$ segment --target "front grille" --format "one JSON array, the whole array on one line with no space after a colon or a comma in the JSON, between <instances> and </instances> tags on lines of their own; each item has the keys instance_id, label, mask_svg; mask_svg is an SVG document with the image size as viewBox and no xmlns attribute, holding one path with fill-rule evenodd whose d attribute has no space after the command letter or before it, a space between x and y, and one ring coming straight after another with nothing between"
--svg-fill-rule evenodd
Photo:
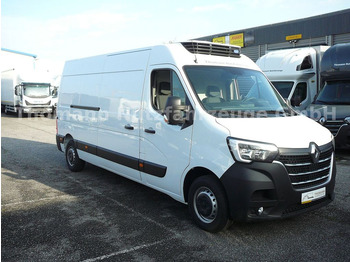
<instances>
[{"instance_id":1,"label":"front grille","mask_svg":"<svg viewBox=\"0 0 350 262\"><path fill-rule=\"evenodd\" d=\"M29 106L29 105L36 106L50 105L51 103L51 101L47 102L48 103L39 104L35 104L31 103L26 100L25 101L26 105Z\"/></svg>"},{"instance_id":2,"label":"front grille","mask_svg":"<svg viewBox=\"0 0 350 262\"><path fill-rule=\"evenodd\" d=\"M329 129L331 133L335 136L336 136L341 126L344 125L344 121L342 120L331 120L327 121L324 125L327 129Z\"/></svg>"},{"instance_id":3,"label":"front grille","mask_svg":"<svg viewBox=\"0 0 350 262\"><path fill-rule=\"evenodd\" d=\"M309 153L293 154L283 153L279 156L278 160L283 163L286 168L288 172L291 183L294 189L301 190L307 189L315 187L322 185L326 183L330 180L332 168L333 152L333 147L331 146L321 151L318 163L313 163L312 157Z\"/></svg>"},{"instance_id":4,"label":"front grille","mask_svg":"<svg viewBox=\"0 0 350 262\"><path fill-rule=\"evenodd\" d=\"M182 42L181 44L190 52L194 54L214 55L218 56L231 57L240 57L240 48L241 47L228 45L202 42Z\"/></svg>"}]
</instances>

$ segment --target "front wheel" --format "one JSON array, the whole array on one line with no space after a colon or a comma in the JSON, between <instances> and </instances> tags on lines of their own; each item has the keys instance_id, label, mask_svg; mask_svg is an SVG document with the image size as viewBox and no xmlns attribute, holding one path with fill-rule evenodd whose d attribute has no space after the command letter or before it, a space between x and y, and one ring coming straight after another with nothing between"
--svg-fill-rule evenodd
<instances>
[{"instance_id":1,"label":"front wheel","mask_svg":"<svg viewBox=\"0 0 350 262\"><path fill-rule=\"evenodd\" d=\"M78 172L82 170L83 169L85 165L85 161L81 160L78 155L75 145L74 141L72 140L70 141L69 141L66 147L65 153L66 157L66 161L69 169L74 172Z\"/></svg>"},{"instance_id":2,"label":"front wheel","mask_svg":"<svg viewBox=\"0 0 350 262\"><path fill-rule=\"evenodd\" d=\"M222 186L218 180L214 177L207 175L198 178L194 181L190 187L188 201L189 211L195 223L201 228L209 232L217 232L222 230L228 227L231 222L228 216L228 206L226 197Z\"/></svg>"}]
</instances>

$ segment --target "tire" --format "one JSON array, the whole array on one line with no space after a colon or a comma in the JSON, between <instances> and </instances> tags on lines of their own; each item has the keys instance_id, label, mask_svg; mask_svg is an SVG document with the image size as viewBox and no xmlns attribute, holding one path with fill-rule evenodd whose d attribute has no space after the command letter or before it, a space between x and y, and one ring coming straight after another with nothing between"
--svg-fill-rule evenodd
<instances>
[{"instance_id":1,"label":"tire","mask_svg":"<svg viewBox=\"0 0 350 262\"><path fill-rule=\"evenodd\" d=\"M201 228L209 232L215 233L227 228L231 223L228 214L228 204L223 187L220 183L217 178L209 175L205 175L198 178L194 181L190 187L189 192L188 201L189 211L194 222Z\"/></svg>"},{"instance_id":2,"label":"tire","mask_svg":"<svg viewBox=\"0 0 350 262\"><path fill-rule=\"evenodd\" d=\"M65 150L66 162L69 169L74 172L77 172L82 171L85 165L85 161L81 160L78 155L75 145L74 141L72 140L70 140L67 145Z\"/></svg>"},{"instance_id":3,"label":"tire","mask_svg":"<svg viewBox=\"0 0 350 262\"><path fill-rule=\"evenodd\" d=\"M17 112L17 117L19 118L23 118L24 113L23 112L23 111L19 109Z\"/></svg>"}]
</instances>

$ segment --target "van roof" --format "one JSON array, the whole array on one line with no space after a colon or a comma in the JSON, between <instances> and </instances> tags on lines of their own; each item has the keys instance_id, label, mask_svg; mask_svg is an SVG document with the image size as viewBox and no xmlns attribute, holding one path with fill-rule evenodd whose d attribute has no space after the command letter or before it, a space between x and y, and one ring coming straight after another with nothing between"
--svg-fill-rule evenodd
<instances>
[{"instance_id":1,"label":"van roof","mask_svg":"<svg viewBox=\"0 0 350 262\"><path fill-rule=\"evenodd\" d=\"M244 67L259 70L253 61L241 54L241 48L238 46L201 41L188 41L184 42L172 43L136 49L112 53L74 60L67 61L62 75L90 74L115 71L130 70L144 70L148 65L163 64L173 64L178 66L204 63L208 65L230 65L240 67ZM113 68L106 66L109 60L113 60ZM123 55L128 55L128 57L123 58Z\"/></svg>"}]
</instances>

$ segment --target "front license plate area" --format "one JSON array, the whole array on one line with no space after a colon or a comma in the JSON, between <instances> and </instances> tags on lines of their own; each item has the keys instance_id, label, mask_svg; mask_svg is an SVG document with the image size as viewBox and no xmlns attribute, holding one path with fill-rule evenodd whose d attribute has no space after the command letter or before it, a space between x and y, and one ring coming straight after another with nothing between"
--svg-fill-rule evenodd
<instances>
[{"instance_id":1,"label":"front license plate area","mask_svg":"<svg viewBox=\"0 0 350 262\"><path fill-rule=\"evenodd\" d=\"M301 204L306 204L318 199L322 198L326 196L326 188L324 187L319 189L307 192L301 194Z\"/></svg>"}]
</instances>

